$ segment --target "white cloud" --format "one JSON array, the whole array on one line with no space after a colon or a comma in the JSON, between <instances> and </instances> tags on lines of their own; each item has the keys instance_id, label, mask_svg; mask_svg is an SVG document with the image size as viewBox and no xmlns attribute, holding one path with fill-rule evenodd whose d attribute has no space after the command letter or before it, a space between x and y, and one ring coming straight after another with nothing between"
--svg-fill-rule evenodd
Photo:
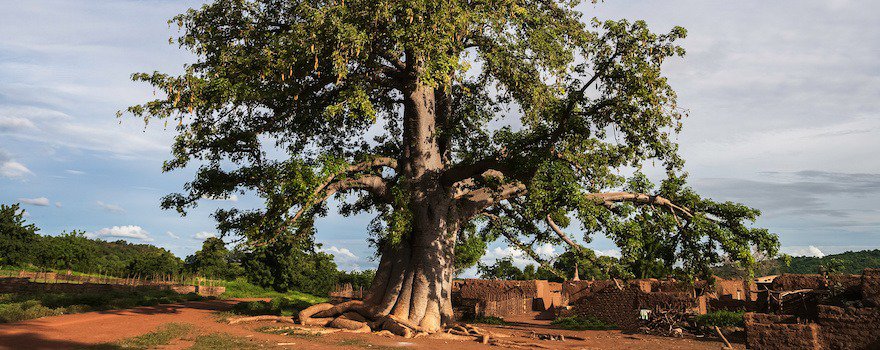
<instances>
[{"instance_id":1,"label":"white cloud","mask_svg":"<svg viewBox=\"0 0 880 350\"><path fill-rule=\"evenodd\" d=\"M14 130L23 129L31 129L36 128L34 124L29 119L18 117L0 117L0 131Z\"/></svg>"},{"instance_id":2,"label":"white cloud","mask_svg":"<svg viewBox=\"0 0 880 350\"><path fill-rule=\"evenodd\" d=\"M56 208L60 208L62 207L62 203L60 202L55 202L54 204Z\"/></svg>"},{"instance_id":3,"label":"white cloud","mask_svg":"<svg viewBox=\"0 0 880 350\"><path fill-rule=\"evenodd\" d=\"M814 246L810 245L805 247L801 246L782 247L781 251L792 256L820 257L819 258L826 256L819 248Z\"/></svg>"},{"instance_id":4,"label":"white cloud","mask_svg":"<svg viewBox=\"0 0 880 350\"><path fill-rule=\"evenodd\" d=\"M348 259L355 260L360 259L356 255L352 253L349 249L345 248L339 248L335 246L331 246L330 248L326 248L319 250L321 251L330 254L334 255L334 257L342 259Z\"/></svg>"},{"instance_id":5,"label":"white cloud","mask_svg":"<svg viewBox=\"0 0 880 350\"><path fill-rule=\"evenodd\" d=\"M50 205L50 201L48 198L44 197L40 197L38 198L18 198L18 199L21 203L30 205L39 206L48 206Z\"/></svg>"},{"instance_id":6,"label":"white cloud","mask_svg":"<svg viewBox=\"0 0 880 350\"><path fill-rule=\"evenodd\" d=\"M171 237L175 239L180 239L180 237L172 232L170 231L166 231L166 234Z\"/></svg>"},{"instance_id":7,"label":"white cloud","mask_svg":"<svg viewBox=\"0 0 880 350\"><path fill-rule=\"evenodd\" d=\"M29 175L34 174L26 166L12 159L11 155L4 151L5 150L0 149L0 176L8 178L20 178Z\"/></svg>"},{"instance_id":8,"label":"white cloud","mask_svg":"<svg viewBox=\"0 0 880 350\"><path fill-rule=\"evenodd\" d=\"M148 232L139 226L133 225L128 225L124 226L115 226L108 228L104 228L95 232L90 233L89 236L93 238L100 238L104 237L121 238L136 239L148 242L153 240L153 239Z\"/></svg>"},{"instance_id":9,"label":"white cloud","mask_svg":"<svg viewBox=\"0 0 880 350\"><path fill-rule=\"evenodd\" d=\"M213 237L217 237L217 234L212 232L202 231L198 232L194 235L194 238L202 240Z\"/></svg>"},{"instance_id":10,"label":"white cloud","mask_svg":"<svg viewBox=\"0 0 880 350\"><path fill-rule=\"evenodd\" d=\"M318 249L322 252L333 255L335 262L340 270L351 271L359 271L363 270L362 264L370 264L370 262L361 258L355 254L348 248L340 248L336 246L330 246L332 247Z\"/></svg>"},{"instance_id":11,"label":"white cloud","mask_svg":"<svg viewBox=\"0 0 880 350\"><path fill-rule=\"evenodd\" d=\"M118 205L105 203L101 201L97 201L96 204L105 210L108 211L116 213L125 213L125 209Z\"/></svg>"},{"instance_id":12,"label":"white cloud","mask_svg":"<svg viewBox=\"0 0 880 350\"><path fill-rule=\"evenodd\" d=\"M78 170L68 169L64 172L74 175L82 175L86 174L86 172Z\"/></svg>"}]
</instances>

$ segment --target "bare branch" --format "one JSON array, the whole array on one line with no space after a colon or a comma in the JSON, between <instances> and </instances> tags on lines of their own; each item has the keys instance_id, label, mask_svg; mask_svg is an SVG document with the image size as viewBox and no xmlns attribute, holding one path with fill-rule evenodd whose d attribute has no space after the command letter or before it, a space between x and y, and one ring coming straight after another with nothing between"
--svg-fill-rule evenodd
<instances>
[{"instance_id":1,"label":"bare branch","mask_svg":"<svg viewBox=\"0 0 880 350\"><path fill-rule=\"evenodd\" d=\"M525 253L542 267L556 276L564 280L568 278L565 275L556 269L545 260L538 255L531 246L520 241L517 237L506 230L502 229L500 231L509 242ZM482 213L482 214L501 225L501 218L494 214L490 213Z\"/></svg>"},{"instance_id":2,"label":"bare branch","mask_svg":"<svg viewBox=\"0 0 880 350\"><path fill-rule=\"evenodd\" d=\"M608 206L613 203L618 202L629 202L641 204L655 205L665 207L672 211L673 214L678 213L686 217L691 218L693 217L693 213L689 209L681 207L673 203L669 200L663 197L641 193L621 192L610 192L608 193L593 193L586 195L589 197L594 199L600 204Z\"/></svg>"},{"instance_id":3,"label":"bare branch","mask_svg":"<svg viewBox=\"0 0 880 350\"><path fill-rule=\"evenodd\" d=\"M316 195L321 194L321 197L308 203L305 203L289 221L290 223L295 222L301 217L304 212L314 205L325 201L330 197L339 192L343 192L356 189L363 189L368 191L377 197L389 202L392 200L388 191L386 180L380 176L374 175L369 175L358 178L346 179L341 180L331 183L315 193Z\"/></svg>"},{"instance_id":4,"label":"bare branch","mask_svg":"<svg viewBox=\"0 0 880 350\"><path fill-rule=\"evenodd\" d=\"M499 186L496 188L484 187L475 190L467 191L457 197L461 205L462 213L464 218L470 218L487 208L491 207L505 200L526 194L527 188L523 183L517 182L513 182Z\"/></svg>"}]
</instances>

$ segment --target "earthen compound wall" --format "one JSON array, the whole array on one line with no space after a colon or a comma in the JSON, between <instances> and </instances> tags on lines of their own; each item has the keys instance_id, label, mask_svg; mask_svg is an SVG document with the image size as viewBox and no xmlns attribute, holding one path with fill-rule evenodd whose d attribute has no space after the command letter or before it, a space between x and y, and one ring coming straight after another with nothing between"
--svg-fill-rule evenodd
<instances>
[{"instance_id":1,"label":"earthen compound wall","mask_svg":"<svg viewBox=\"0 0 880 350\"><path fill-rule=\"evenodd\" d=\"M75 293L98 293L120 291L129 291L135 289L171 290L181 294L194 293L204 296L218 297L225 291L225 287L219 286L204 286L165 284L135 286L119 284L79 283L45 283L33 282L26 278L9 277L7 278L0 278L0 293L46 292Z\"/></svg>"}]
</instances>

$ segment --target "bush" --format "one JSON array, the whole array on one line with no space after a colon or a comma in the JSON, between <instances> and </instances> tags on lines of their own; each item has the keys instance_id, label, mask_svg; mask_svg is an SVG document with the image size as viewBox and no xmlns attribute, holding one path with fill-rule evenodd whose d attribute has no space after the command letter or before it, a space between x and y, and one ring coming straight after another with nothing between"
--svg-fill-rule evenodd
<instances>
[{"instance_id":1,"label":"bush","mask_svg":"<svg viewBox=\"0 0 880 350\"><path fill-rule=\"evenodd\" d=\"M558 318L552 321L551 324L564 329L575 330L602 330L617 329L616 325L608 324L594 317L581 315L579 316L571 316Z\"/></svg>"},{"instance_id":2,"label":"bush","mask_svg":"<svg viewBox=\"0 0 880 350\"><path fill-rule=\"evenodd\" d=\"M233 307L232 312L236 314L253 316L260 315L268 315L291 316L313 304L304 300L282 297L272 299L269 301L260 301L240 302Z\"/></svg>"},{"instance_id":3,"label":"bush","mask_svg":"<svg viewBox=\"0 0 880 350\"><path fill-rule=\"evenodd\" d=\"M700 326L705 327L711 327L715 326L722 327L744 327L744 320L743 318L744 312L740 311L735 312L724 310L720 310L701 315L699 315L695 318L695 322Z\"/></svg>"}]
</instances>

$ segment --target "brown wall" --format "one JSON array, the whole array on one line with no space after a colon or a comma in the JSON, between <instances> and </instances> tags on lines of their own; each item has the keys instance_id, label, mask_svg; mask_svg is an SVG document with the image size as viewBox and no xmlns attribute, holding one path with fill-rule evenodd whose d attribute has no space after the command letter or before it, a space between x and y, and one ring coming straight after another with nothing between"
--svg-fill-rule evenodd
<instances>
[{"instance_id":1,"label":"brown wall","mask_svg":"<svg viewBox=\"0 0 880 350\"><path fill-rule=\"evenodd\" d=\"M793 350L797 349L812 350L822 349L819 337L819 328L817 324L797 324L794 317L764 314L746 313L745 318L747 333L747 344L750 349L775 350Z\"/></svg>"},{"instance_id":2,"label":"brown wall","mask_svg":"<svg viewBox=\"0 0 880 350\"><path fill-rule=\"evenodd\" d=\"M134 289L145 289L172 290L181 294L193 292L203 296L219 296L225 291L225 287L217 286L169 285L171 284L160 285L133 286L118 284L78 283L46 283L32 282L27 278L20 278L10 277L8 278L0 278L0 293L44 292L48 291L64 293L99 293L117 291L128 291Z\"/></svg>"},{"instance_id":3,"label":"brown wall","mask_svg":"<svg viewBox=\"0 0 880 350\"><path fill-rule=\"evenodd\" d=\"M880 308L861 308L849 307L845 308L833 306L820 305L818 324L820 328L820 338L826 350L865 350L880 349Z\"/></svg>"}]
</instances>

